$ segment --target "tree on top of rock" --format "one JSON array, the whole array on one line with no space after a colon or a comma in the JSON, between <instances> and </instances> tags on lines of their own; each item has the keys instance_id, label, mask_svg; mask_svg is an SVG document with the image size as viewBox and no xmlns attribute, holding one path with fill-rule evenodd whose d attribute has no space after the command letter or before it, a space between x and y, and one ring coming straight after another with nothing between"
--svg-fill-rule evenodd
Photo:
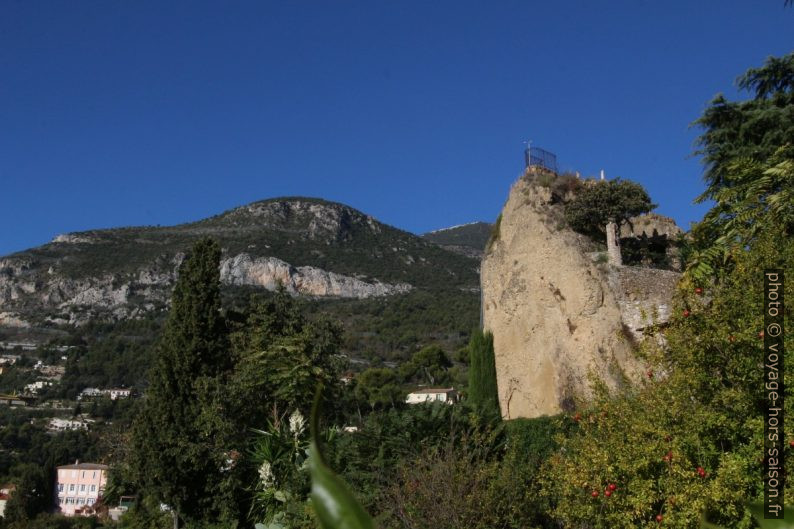
<instances>
[{"instance_id":1,"label":"tree on top of rock","mask_svg":"<svg viewBox=\"0 0 794 529\"><path fill-rule=\"evenodd\" d=\"M656 207L651 201L645 189L640 184L626 180L616 179L608 181L598 181L583 187L572 201L566 205L565 218L570 227L576 231L597 238L606 237L611 262L620 266L619 227L632 217L649 212Z\"/></svg>"}]
</instances>

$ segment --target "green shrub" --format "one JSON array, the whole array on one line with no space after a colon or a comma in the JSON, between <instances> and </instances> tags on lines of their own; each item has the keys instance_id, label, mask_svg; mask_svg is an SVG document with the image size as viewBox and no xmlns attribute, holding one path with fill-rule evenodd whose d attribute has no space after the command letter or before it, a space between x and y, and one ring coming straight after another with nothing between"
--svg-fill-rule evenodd
<instances>
[{"instance_id":1,"label":"green shrub","mask_svg":"<svg viewBox=\"0 0 794 529\"><path fill-rule=\"evenodd\" d=\"M534 182L538 185L545 188L551 188L555 181L557 177L554 173L544 171L540 171L535 177Z\"/></svg>"},{"instance_id":2,"label":"green shrub","mask_svg":"<svg viewBox=\"0 0 794 529\"><path fill-rule=\"evenodd\" d=\"M502 218L502 214L500 213L492 227L490 237L486 246L486 251L490 251L491 248L494 243L499 240L500 234L500 229Z\"/></svg>"}]
</instances>

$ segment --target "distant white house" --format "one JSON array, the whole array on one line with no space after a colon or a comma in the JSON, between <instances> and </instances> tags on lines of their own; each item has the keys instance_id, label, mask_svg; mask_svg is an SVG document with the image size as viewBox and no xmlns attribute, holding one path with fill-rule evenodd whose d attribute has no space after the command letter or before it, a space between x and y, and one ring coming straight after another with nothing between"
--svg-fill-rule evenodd
<instances>
[{"instance_id":1,"label":"distant white house","mask_svg":"<svg viewBox=\"0 0 794 529\"><path fill-rule=\"evenodd\" d=\"M102 389L89 387L83 389L78 397L78 401L87 398L94 398L108 396L113 400L116 400L120 398L128 398L131 394L131 389L127 388L120 388Z\"/></svg>"},{"instance_id":2,"label":"distant white house","mask_svg":"<svg viewBox=\"0 0 794 529\"><path fill-rule=\"evenodd\" d=\"M444 402L450 405L458 401L458 392L453 388L426 388L416 390L408 394L406 398L406 403L411 404L418 404L428 402Z\"/></svg>"},{"instance_id":3,"label":"distant white house","mask_svg":"<svg viewBox=\"0 0 794 529\"><path fill-rule=\"evenodd\" d=\"M24 392L29 394L36 395L41 390L48 386L52 386L52 383L48 381L38 381L25 385Z\"/></svg>"},{"instance_id":4,"label":"distant white house","mask_svg":"<svg viewBox=\"0 0 794 529\"><path fill-rule=\"evenodd\" d=\"M128 398L131 394L131 390L128 388L112 388L108 390L104 390L106 394L110 395L111 400L116 400L120 398Z\"/></svg>"},{"instance_id":5,"label":"distant white house","mask_svg":"<svg viewBox=\"0 0 794 529\"><path fill-rule=\"evenodd\" d=\"M103 395L103 391L97 388L88 387L84 388L78 396L78 400L81 400L85 398L101 397Z\"/></svg>"},{"instance_id":6,"label":"distant white house","mask_svg":"<svg viewBox=\"0 0 794 529\"><path fill-rule=\"evenodd\" d=\"M86 419L72 419L52 418L49 423L48 428L49 431L84 430L87 430L91 421Z\"/></svg>"}]
</instances>

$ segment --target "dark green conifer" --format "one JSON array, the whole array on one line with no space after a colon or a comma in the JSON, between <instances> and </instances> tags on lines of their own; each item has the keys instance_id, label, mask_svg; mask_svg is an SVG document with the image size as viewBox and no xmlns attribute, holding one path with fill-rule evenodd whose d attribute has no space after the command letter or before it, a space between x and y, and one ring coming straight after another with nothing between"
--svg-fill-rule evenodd
<instances>
[{"instance_id":1,"label":"dark green conifer","mask_svg":"<svg viewBox=\"0 0 794 529\"><path fill-rule=\"evenodd\" d=\"M224 490L228 490L230 449L227 445L230 429L223 413L222 400L224 380L231 366L227 337L221 309L219 282L220 249L215 241L204 239L196 244L181 266L172 298L171 310L158 346L154 367L150 372L143 410L134 424L133 439L134 447L131 465L138 482L162 502L170 506L183 520L218 519L228 515L229 504L221 505Z\"/></svg>"},{"instance_id":2,"label":"dark green conifer","mask_svg":"<svg viewBox=\"0 0 794 529\"><path fill-rule=\"evenodd\" d=\"M470 357L468 399L473 406L485 413L499 415L499 406L493 344L493 335L489 332L484 332L478 329L474 331L470 340L469 347Z\"/></svg>"}]
</instances>

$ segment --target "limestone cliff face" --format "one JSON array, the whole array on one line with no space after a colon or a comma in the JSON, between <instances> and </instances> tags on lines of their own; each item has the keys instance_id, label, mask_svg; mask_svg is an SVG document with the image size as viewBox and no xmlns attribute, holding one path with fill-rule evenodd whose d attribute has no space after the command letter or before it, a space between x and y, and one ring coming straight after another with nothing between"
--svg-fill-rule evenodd
<instances>
[{"instance_id":1,"label":"limestone cliff face","mask_svg":"<svg viewBox=\"0 0 794 529\"><path fill-rule=\"evenodd\" d=\"M616 389L626 378L638 377L644 368L633 354L633 343L645 325L664 320L669 312L669 302L678 274L666 271L609 266L601 262L590 241L561 225L562 206L552 203L551 192L522 178L512 188L498 224L498 233L486 251L481 270L483 323L485 329L493 332L500 405L504 418L531 417L554 414L575 408L577 402L591 398L591 373Z\"/></svg>"},{"instance_id":2,"label":"limestone cliff face","mask_svg":"<svg viewBox=\"0 0 794 529\"><path fill-rule=\"evenodd\" d=\"M179 253L159 266L150 265L128 274L110 274L81 278L68 278L51 271L42 277L24 260L0 259L0 309L24 304L48 307L57 310L57 315L46 318L51 323L81 325L101 312L109 313L116 318L134 317L143 312L167 305L184 253ZM413 287L408 283L388 284L376 280L371 282L309 266L297 267L273 257L253 257L245 252L222 260L220 268L222 284L257 286L274 291L281 283L289 293L315 297L368 298L409 292ZM11 310L1 310L0 325L21 328L28 327L29 323L22 314Z\"/></svg>"},{"instance_id":3,"label":"limestone cliff face","mask_svg":"<svg viewBox=\"0 0 794 529\"><path fill-rule=\"evenodd\" d=\"M254 258L244 253L222 261L221 266L221 281L228 284L261 286L274 291L281 283L289 293L313 296L329 296L349 298L367 298L408 292L413 287L404 283L393 285L380 282L369 283L356 278L343 275L308 266L294 267L279 259L271 257L263 258Z\"/></svg>"}]
</instances>

